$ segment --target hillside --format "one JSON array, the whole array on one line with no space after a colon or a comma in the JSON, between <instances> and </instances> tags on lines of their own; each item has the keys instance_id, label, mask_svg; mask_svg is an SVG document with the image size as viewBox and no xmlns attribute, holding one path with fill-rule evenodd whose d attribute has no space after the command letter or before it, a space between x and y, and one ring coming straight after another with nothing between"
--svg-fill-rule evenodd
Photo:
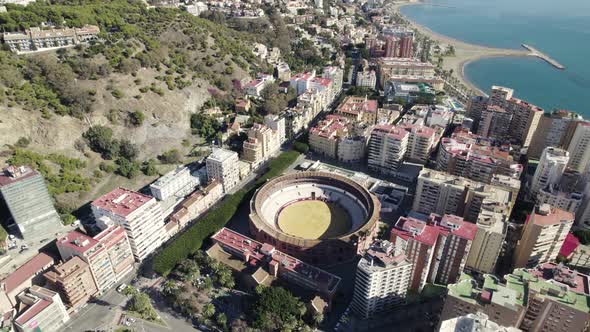
<instances>
[{"instance_id":1,"label":"hillside","mask_svg":"<svg viewBox=\"0 0 590 332\"><path fill-rule=\"evenodd\" d=\"M190 114L199 111L212 92L222 96L234 95L232 80L246 78L260 65L250 50L251 35L235 31L207 20L194 17L177 9L147 9L141 1L107 0L64 1L48 3L35 3L26 7L7 5L8 12L0 14L0 27L5 31L16 31L48 22L63 22L55 26L78 27L88 24L98 25L101 30L100 41L64 50L23 55L17 55L5 50L0 51L0 165L10 159L17 148L38 153L49 166L57 166L47 156L52 153L80 160L85 166L70 170L91 184L82 189L77 186L58 185L50 187L63 211L67 212L117 185L125 185L136 190L156 176L141 163L147 160L161 172L171 167L155 161L164 152L177 148L181 160L186 161L189 153L200 139L190 133ZM134 153L124 154L117 146L116 153L106 156L81 136L95 124L112 129L112 142L128 143ZM125 173L131 180L112 174L123 162L126 166L128 160L135 169L141 167L149 176L137 172ZM49 168L45 177L64 173L58 166Z\"/></svg>"}]
</instances>

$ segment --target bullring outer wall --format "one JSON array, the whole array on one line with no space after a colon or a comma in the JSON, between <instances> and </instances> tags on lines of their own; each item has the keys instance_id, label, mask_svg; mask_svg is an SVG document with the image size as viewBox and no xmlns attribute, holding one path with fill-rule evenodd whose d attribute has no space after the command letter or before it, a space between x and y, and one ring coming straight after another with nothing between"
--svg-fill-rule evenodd
<instances>
[{"instance_id":1,"label":"bullring outer wall","mask_svg":"<svg viewBox=\"0 0 590 332\"><path fill-rule=\"evenodd\" d=\"M258 241L274 245L277 249L310 263L327 265L351 260L371 242L377 231L377 223L379 219L380 205L379 200L363 187L357 183L343 176L322 172L299 172L281 176L268 181L255 194L250 203L250 213L249 220L250 232ZM266 220L262 211L262 207L266 199L277 191L289 186L310 183L326 185L344 190L348 194L354 196L366 211L366 219L359 226L340 236L326 239L306 239L293 236L283 232L271 221Z\"/></svg>"}]
</instances>

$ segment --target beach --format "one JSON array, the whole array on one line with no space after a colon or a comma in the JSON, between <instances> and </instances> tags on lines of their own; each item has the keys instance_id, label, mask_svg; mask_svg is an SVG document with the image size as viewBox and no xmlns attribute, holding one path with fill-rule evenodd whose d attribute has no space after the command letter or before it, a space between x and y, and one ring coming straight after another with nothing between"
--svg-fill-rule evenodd
<instances>
[{"instance_id":1,"label":"beach","mask_svg":"<svg viewBox=\"0 0 590 332\"><path fill-rule=\"evenodd\" d=\"M483 95L487 94L469 81L465 75L464 70L465 66L469 63L483 58L502 57L520 57L533 56L530 52L526 50L494 48L467 43L435 32L430 29L415 22L404 16L404 17L411 25L414 28L431 39L437 41L443 48L451 44L455 50L455 56L444 56L443 67L446 71L452 69L456 77L465 85ZM399 8L410 5L420 5L421 2L411 1L409 2L397 3L389 5L389 9L394 11L403 16L400 12Z\"/></svg>"}]
</instances>

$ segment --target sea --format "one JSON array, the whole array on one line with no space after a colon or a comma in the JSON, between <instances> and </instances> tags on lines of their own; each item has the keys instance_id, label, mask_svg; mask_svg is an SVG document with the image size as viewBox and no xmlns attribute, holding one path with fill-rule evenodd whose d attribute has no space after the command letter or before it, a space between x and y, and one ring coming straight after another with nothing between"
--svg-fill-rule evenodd
<instances>
[{"instance_id":1,"label":"sea","mask_svg":"<svg viewBox=\"0 0 590 332\"><path fill-rule=\"evenodd\" d=\"M528 44L547 54L565 66L566 70L559 70L540 59L511 57L487 58L468 63L465 68L466 78L484 92L490 91L491 85L500 85L513 88L517 97L539 106L549 111L555 109L565 109L577 112L590 120L590 0L430 0L420 4L405 6L400 9L401 13L408 18L441 34L470 43L494 47L520 49L522 43Z\"/></svg>"}]
</instances>

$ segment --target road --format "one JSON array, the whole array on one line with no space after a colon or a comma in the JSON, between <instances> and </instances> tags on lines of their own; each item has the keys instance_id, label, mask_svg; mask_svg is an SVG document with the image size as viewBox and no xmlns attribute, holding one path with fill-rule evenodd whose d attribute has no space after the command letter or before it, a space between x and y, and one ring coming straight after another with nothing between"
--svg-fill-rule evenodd
<instances>
[{"instance_id":1,"label":"road","mask_svg":"<svg viewBox=\"0 0 590 332\"><path fill-rule=\"evenodd\" d=\"M128 297L116 291L116 287L110 290L97 300L90 303L79 312L72 315L70 321L65 324L62 331L72 332L93 331L113 331L117 328L117 324L121 314L123 314ZM186 321L183 317L176 317L164 310L167 308L155 304L154 308L158 314L166 324L167 327L137 319L130 327L137 331L141 331L152 332L170 330L175 332L196 331L190 322ZM137 284L152 284L156 279L149 279L141 278ZM129 284L135 274L126 277L125 283ZM143 291L147 291L149 289L138 287Z\"/></svg>"}]
</instances>

